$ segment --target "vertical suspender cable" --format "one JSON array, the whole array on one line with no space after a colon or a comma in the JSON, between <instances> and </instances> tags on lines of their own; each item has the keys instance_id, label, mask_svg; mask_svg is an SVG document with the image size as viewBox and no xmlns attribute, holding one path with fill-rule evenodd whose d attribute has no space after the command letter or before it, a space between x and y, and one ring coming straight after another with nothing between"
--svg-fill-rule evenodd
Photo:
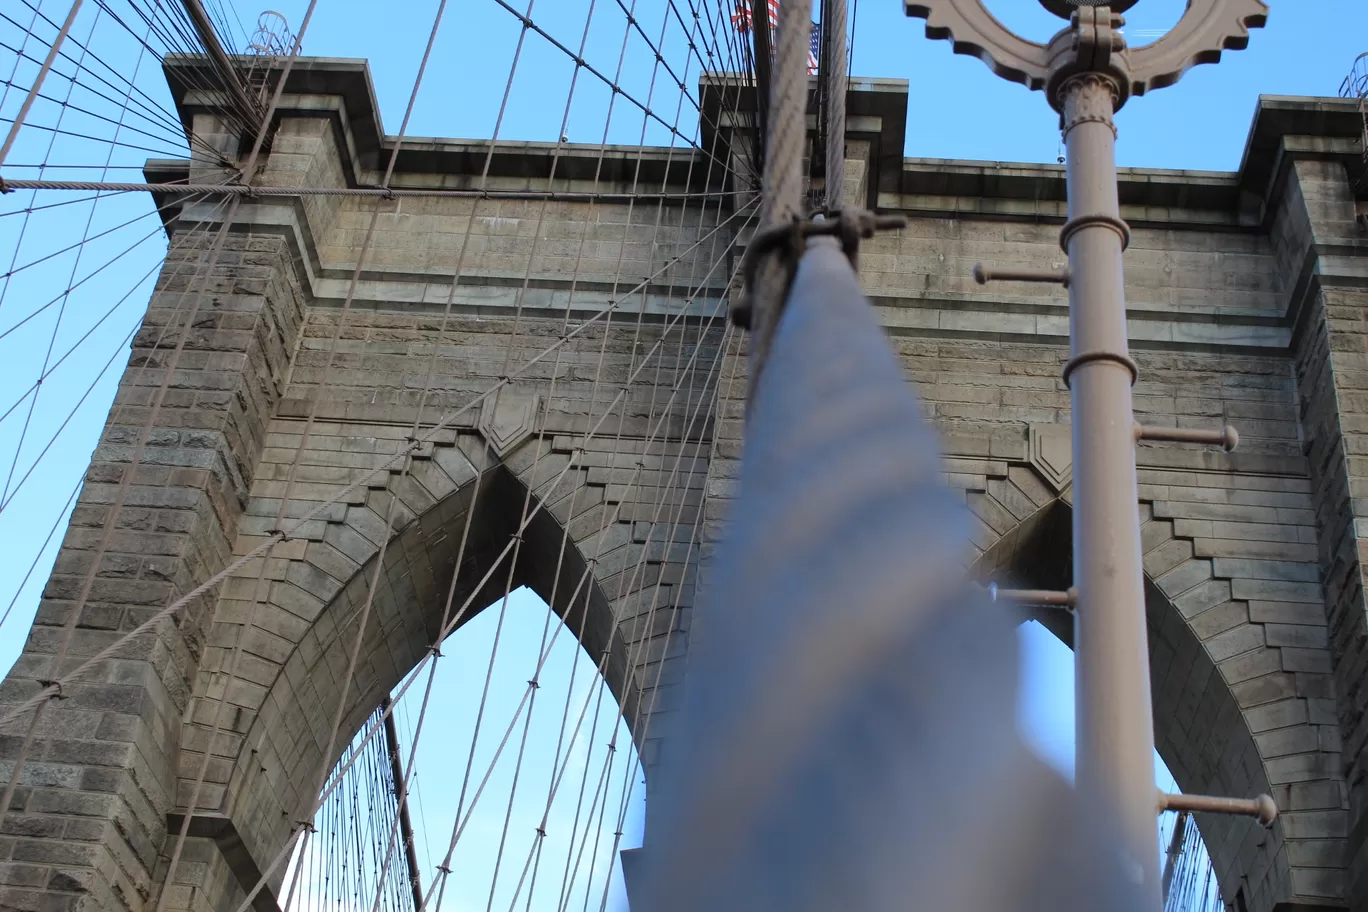
<instances>
[{"instance_id":1,"label":"vertical suspender cable","mask_svg":"<svg viewBox=\"0 0 1368 912\"><path fill-rule=\"evenodd\" d=\"M825 203L828 211L842 207L845 164L846 100L848 83L846 26L847 20L847 0L824 0L822 19L825 52L820 64L825 91L825 125L826 147L825 176Z\"/></svg>"},{"instance_id":2,"label":"vertical suspender cable","mask_svg":"<svg viewBox=\"0 0 1368 912\"><path fill-rule=\"evenodd\" d=\"M415 912L422 907L421 874L416 853L416 844L404 785L407 781L402 764L401 749L393 714L389 710L392 702L387 696L381 703L385 728L386 740L393 778L396 801L398 805L398 815L407 863Z\"/></svg>"},{"instance_id":3,"label":"vertical suspender cable","mask_svg":"<svg viewBox=\"0 0 1368 912\"><path fill-rule=\"evenodd\" d=\"M811 0L788 0L780 6L766 140L762 197L759 216L761 231L794 221L800 215L803 189L802 159L806 137L807 65L810 38ZM753 394L788 287L793 265L783 252L767 254L759 261L752 291L750 334L750 385ZM757 53L757 64L763 63Z\"/></svg>"}]
</instances>

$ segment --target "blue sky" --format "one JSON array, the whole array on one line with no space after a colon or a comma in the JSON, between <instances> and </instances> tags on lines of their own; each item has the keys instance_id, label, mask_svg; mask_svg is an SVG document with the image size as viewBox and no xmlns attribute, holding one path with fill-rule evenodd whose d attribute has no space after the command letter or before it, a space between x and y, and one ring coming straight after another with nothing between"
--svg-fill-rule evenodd
<instances>
[{"instance_id":1,"label":"blue sky","mask_svg":"<svg viewBox=\"0 0 1368 912\"><path fill-rule=\"evenodd\" d=\"M0 667L17 655L64 527L65 510L96 439L166 244L145 197L128 195L25 213L26 207L90 196L13 193L0 200L0 275L18 269L0 280L0 358L6 380L0 399L0 544L10 556L0 568L0 637ZM1230 170L1237 168L1259 94L1334 94L1356 55L1368 49L1368 5L1340 0L1280 0L1248 51L1227 54L1221 65L1197 67L1177 86L1131 102L1119 115L1118 161L1124 166ZM850 0L858 15L853 43L855 75L906 78L911 83L906 155L1008 161L1054 161L1059 151L1055 118L1041 95L998 80L977 60L952 55L948 43L926 41L921 21L906 19L897 0ZM520 31L516 18L490 0L454 0L449 5L407 135L489 136L509 86L500 138L554 140L560 131L573 68L564 54L536 35L528 35L512 82L507 78ZM126 112L85 88L66 94L71 61L61 62L46 91L69 105L40 100L3 173L9 178L37 176L39 161L81 167L43 171L44 175L135 180L143 158L180 155L175 124L154 106L171 106L155 60L89 3L72 34L102 58L104 65L69 49L88 71L80 81L117 97L126 76L139 87L145 108ZM438 2L419 0L387 5L357 0L321 0L302 51L310 55L369 58L386 129L397 132ZM474 722L471 689L482 684L498 612L487 611L459 633L438 678L441 724L428 728L418 759L426 853L439 856L448 838L455 800L442 785L452 757L468 752ZM1067 650L1035 624L1023 627L1022 729L1039 752L1066 773L1072 768L1073 671ZM654 57L639 36L627 32L617 3L597 0L583 55L602 71L616 79L686 137L694 135L692 110L659 72L653 89ZM510 599L493 691L497 695L476 752L490 750L514 713L537 654L545 609L525 592ZM68 0L19 0L0 12L0 73L23 88L37 66L15 58L34 4L53 20L65 16ZM504 756L470 830L468 870L485 870L498 841L511 774ZM603 139L612 94L603 83L581 75L564 129L574 143ZM530 829L544 804L549 767L524 767L506 856L520 867ZM698 80L697 62L684 71L685 34L667 19L663 0L627 0L649 35L663 34L665 56L691 87ZM531 18L572 49L581 41L590 0L538 0ZM685 143L620 99L607 128L609 142ZM986 0L992 12L1029 37L1045 39L1058 25L1031 0ZM1127 15L1132 42L1141 43L1175 23L1183 0L1143 0ZM527 756L551 754L562 710L543 698L533 717ZM567 682L578 650L559 640L543 677ZM585 768L599 773L609 736L603 727L583 747ZM488 885L471 879L459 907L472 909L488 900ZM637 773L627 760L618 760L612 809ZM629 842L640 829L640 779L626 814ZM22 93L0 87L0 117L13 118ZM239 2L239 45L254 25L257 9ZM271 0L297 28L306 2ZM46 373L37 397L25 391Z\"/></svg>"}]
</instances>

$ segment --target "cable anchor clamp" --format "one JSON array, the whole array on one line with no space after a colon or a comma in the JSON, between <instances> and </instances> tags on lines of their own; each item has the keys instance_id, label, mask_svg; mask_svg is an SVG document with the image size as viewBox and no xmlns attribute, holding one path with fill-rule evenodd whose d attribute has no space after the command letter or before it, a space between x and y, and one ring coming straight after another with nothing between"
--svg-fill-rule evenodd
<instances>
[{"instance_id":1,"label":"cable anchor clamp","mask_svg":"<svg viewBox=\"0 0 1368 912\"><path fill-rule=\"evenodd\" d=\"M757 231L747 245L739 268L743 279L743 295L730 312L733 323L743 329L750 329L752 296L756 269L764 255L776 252L782 253L787 273L787 280L791 282L808 237L833 236L840 240L842 249L854 268L858 268L857 261L860 241L873 237L877 231L901 229L907 225L907 218L901 215L879 215L866 209L842 208L815 213L813 218L806 219L798 218Z\"/></svg>"}]
</instances>

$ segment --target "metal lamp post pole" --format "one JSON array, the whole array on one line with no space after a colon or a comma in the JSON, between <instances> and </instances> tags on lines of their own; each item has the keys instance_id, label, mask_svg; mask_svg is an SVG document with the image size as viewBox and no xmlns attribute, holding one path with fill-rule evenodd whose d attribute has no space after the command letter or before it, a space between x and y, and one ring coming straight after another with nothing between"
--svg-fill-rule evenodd
<instances>
[{"instance_id":1,"label":"metal lamp post pole","mask_svg":"<svg viewBox=\"0 0 1368 912\"><path fill-rule=\"evenodd\" d=\"M1075 627L1077 785L1082 796L1120 839L1126 867L1152 909L1162 907L1156 823L1159 802L1153 767L1153 729L1135 451L1137 438L1215 443L1232 448L1238 436L1230 429L1195 436L1157 433L1134 424L1131 389L1139 373L1128 353L1122 258L1130 233L1120 214L1116 178L1114 112L1131 96L1174 84L1190 66L1217 61L1222 51L1246 47L1249 29L1264 25L1268 9L1261 0L1206 0L1190 4L1179 23L1161 40L1141 48L1128 49L1121 33L1121 15L1138 0L1038 0L1045 9L1070 23L1046 45L1024 40L1000 24L979 0L904 0L907 14L925 19L927 36L953 40L957 51L978 56L1003 78L1045 91L1060 117L1067 154L1068 219L1060 234L1069 262L1067 271L975 269L975 279L1056 282L1069 287L1070 356L1062 374L1071 392L1073 473L1073 588L1057 596L1074 607ZM1268 826L1277 812L1269 798L1227 807L1227 811L1256 815Z\"/></svg>"},{"instance_id":2,"label":"metal lamp post pole","mask_svg":"<svg viewBox=\"0 0 1368 912\"><path fill-rule=\"evenodd\" d=\"M1071 355L1063 374L1071 392L1074 489L1073 529L1077 730L1076 749L1077 783L1084 793L1108 798L1098 805L1110 811L1138 883L1145 884L1156 909L1160 904L1158 861L1155 845L1155 792L1151 704L1131 389L1137 373L1128 353L1122 259L1129 233L1120 218L1114 160L1115 129L1112 120L1117 88L1110 78L1094 72L1071 77L1062 85L1063 133L1067 150L1068 220L1061 233L1061 245L1068 253L1071 277L1069 287Z\"/></svg>"}]
</instances>

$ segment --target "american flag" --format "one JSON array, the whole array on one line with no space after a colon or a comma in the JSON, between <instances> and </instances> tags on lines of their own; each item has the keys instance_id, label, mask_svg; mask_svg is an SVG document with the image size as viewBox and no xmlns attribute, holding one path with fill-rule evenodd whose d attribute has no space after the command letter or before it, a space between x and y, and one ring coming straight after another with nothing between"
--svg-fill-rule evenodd
<instances>
[{"instance_id":1,"label":"american flag","mask_svg":"<svg viewBox=\"0 0 1368 912\"><path fill-rule=\"evenodd\" d=\"M752 27L752 17L750 0L739 0L731 17L732 24L739 32L748 33ZM818 58L820 42L820 26L816 23L811 24L808 64L808 75L815 75L818 71ZM772 28L776 28L778 21L779 0L766 0L769 22Z\"/></svg>"}]
</instances>

